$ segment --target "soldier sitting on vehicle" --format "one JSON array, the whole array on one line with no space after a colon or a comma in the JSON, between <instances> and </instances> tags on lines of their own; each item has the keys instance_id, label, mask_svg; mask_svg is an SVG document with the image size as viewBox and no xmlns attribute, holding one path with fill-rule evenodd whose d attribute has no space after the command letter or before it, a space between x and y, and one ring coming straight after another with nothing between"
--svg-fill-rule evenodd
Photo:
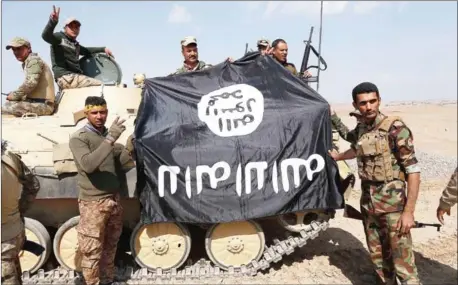
<instances>
[{"instance_id":1,"label":"soldier sitting on vehicle","mask_svg":"<svg viewBox=\"0 0 458 285\"><path fill-rule=\"evenodd\" d=\"M16 91L10 92L6 98L7 100L2 108L2 113L7 113L19 117L27 113L33 113L39 116L47 115L51 115L54 111L55 92L53 78L51 71L47 64L35 53L33 53L30 42L24 38L16 37L6 47L7 50L12 49L15 56L18 61L22 62L22 67L25 73L25 79L21 86Z\"/></svg>"},{"instance_id":2,"label":"soldier sitting on vehicle","mask_svg":"<svg viewBox=\"0 0 458 285\"><path fill-rule=\"evenodd\" d=\"M288 48L288 46L286 42L282 39L276 39L276 40L272 42L272 54L273 58L277 60L280 64L290 71L295 75L299 76L299 74L294 64L292 63L287 62ZM311 74L307 71L306 70L302 76L306 78L311 77Z\"/></svg>"},{"instance_id":3,"label":"soldier sitting on vehicle","mask_svg":"<svg viewBox=\"0 0 458 285\"><path fill-rule=\"evenodd\" d=\"M22 250L25 239L25 224L23 215L27 210L35 198L40 188L40 184L37 178L31 172L21 160L20 156L6 150L7 142L2 139L1 144L1 153L2 157L1 170L2 181L1 220L1 263L2 271L1 284L22 284L21 276L22 271L19 259L19 254Z\"/></svg>"},{"instance_id":4,"label":"soldier sitting on vehicle","mask_svg":"<svg viewBox=\"0 0 458 285\"><path fill-rule=\"evenodd\" d=\"M182 53L184 58L184 62L182 67L178 68L174 73L170 74L171 75L179 74L192 71L196 71L206 69L213 66L198 59L198 51L197 42L196 38L192 36L188 36L181 40ZM233 62L233 60L230 56L226 59L230 62Z\"/></svg>"},{"instance_id":5,"label":"soldier sitting on vehicle","mask_svg":"<svg viewBox=\"0 0 458 285\"><path fill-rule=\"evenodd\" d=\"M85 47L79 44L76 40L80 32L81 23L75 18L70 18L65 22L64 31L62 32L53 33L59 19L60 8L56 9L53 5L53 11L50 16L48 23L42 33L42 38L51 45L51 58L53 71L56 82L61 89L69 89L103 85L101 81L84 75L79 64L79 55L88 56L95 53L104 52L111 57L112 55L111 51L105 47Z\"/></svg>"}]
</instances>

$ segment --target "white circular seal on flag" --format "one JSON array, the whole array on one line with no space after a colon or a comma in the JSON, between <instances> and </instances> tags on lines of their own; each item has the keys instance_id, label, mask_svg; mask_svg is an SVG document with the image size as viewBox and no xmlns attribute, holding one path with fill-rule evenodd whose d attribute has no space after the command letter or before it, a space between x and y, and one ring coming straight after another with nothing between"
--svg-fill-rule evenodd
<instances>
[{"instance_id":1,"label":"white circular seal on flag","mask_svg":"<svg viewBox=\"0 0 458 285\"><path fill-rule=\"evenodd\" d=\"M203 96L197 106L199 119L205 123L213 133L221 137L230 137L247 135L255 131L262 121L264 109L264 99L262 93L256 88L250 85L244 84L237 84L213 91L208 94Z\"/></svg>"}]
</instances>

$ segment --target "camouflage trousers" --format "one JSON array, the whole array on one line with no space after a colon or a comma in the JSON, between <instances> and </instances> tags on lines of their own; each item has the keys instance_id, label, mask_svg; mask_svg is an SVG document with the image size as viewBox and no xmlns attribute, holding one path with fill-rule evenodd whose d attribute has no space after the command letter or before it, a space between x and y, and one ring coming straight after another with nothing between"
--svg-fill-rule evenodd
<instances>
[{"instance_id":1,"label":"camouflage trousers","mask_svg":"<svg viewBox=\"0 0 458 285\"><path fill-rule=\"evenodd\" d=\"M78 236L79 250L82 256L81 263L82 273L87 285L112 282L114 277L114 261L117 249L117 245L122 231L122 219L123 209L120 200L120 195L115 195L117 196L104 198L96 201L85 201L79 200L80 221L77 228Z\"/></svg>"},{"instance_id":2,"label":"camouflage trousers","mask_svg":"<svg viewBox=\"0 0 458 285\"><path fill-rule=\"evenodd\" d=\"M401 236L397 233L396 228L398 222L401 216L401 212L397 212L382 214L371 214L361 207L361 212L363 216L363 223L366 236L366 240L372 262L375 267L375 270L382 284L397 284L396 276L402 284L420 284L418 277L417 268L415 264L415 259L412 246L412 240L410 232L406 235Z\"/></svg>"},{"instance_id":3,"label":"camouflage trousers","mask_svg":"<svg viewBox=\"0 0 458 285\"><path fill-rule=\"evenodd\" d=\"M22 275L22 271L19 259L19 254L22 249L25 238L25 231L22 231L19 235L12 239L2 242L1 247L1 263L2 271L1 284L22 284L21 275Z\"/></svg>"},{"instance_id":4,"label":"camouflage trousers","mask_svg":"<svg viewBox=\"0 0 458 285\"><path fill-rule=\"evenodd\" d=\"M11 114L15 116L20 117L27 113L33 113L39 116L51 115L54 111L54 105L49 105L45 103L38 102L22 101L6 101L2 109L2 113L7 114Z\"/></svg>"},{"instance_id":5,"label":"camouflage trousers","mask_svg":"<svg viewBox=\"0 0 458 285\"><path fill-rule=\"evenodd\" d=\"M71 89L87 87L94 86L98 86L102 85L102 81L86 76L82 74L78 74L72 73L74 74L70 74L64 75L57 79L57 85L62 89Z\"/></svg>"}]
</instances>

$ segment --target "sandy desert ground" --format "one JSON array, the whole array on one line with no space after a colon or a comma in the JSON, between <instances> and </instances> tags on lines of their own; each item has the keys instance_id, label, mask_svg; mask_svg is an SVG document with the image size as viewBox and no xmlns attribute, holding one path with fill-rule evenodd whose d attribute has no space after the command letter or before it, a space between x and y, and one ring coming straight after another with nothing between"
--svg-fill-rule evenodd
<instances>
[{"instance_id":1,"label":"sandy desert ground","mask_svg":"<svg viewBox=\"0 0 458 285\"><path fill-rule=\"evenodd\" d=\"M362 226L360 221L344 218L340 210L335 218L331 223L331 227L324 233L301 249L288 256L266 272L250 278L234 278L185 281L187 283L204 284L374 284L369 257ZM434 104L406 103L385 104L381 109L385 114L401 116L414 133L416 146L423 173L420 193L414 218L418 221L436 223L436 210L441 193L457 163L457 102L433 103ZM446 216L446 223L438 233L435 228L412 229L416 262L421 280L425 284L457 284L457 206L452 209L451 217ZM350 128L356 124L354 117L349 117L348 113L352 110L351 106L335 105L334 109ZM359 208L360 187L358 182L349 202L354 208ZM340 142L342 149L347 149L348 143ZM349 163L354 169L355 163Z\"/></svg>"}]
</instances>

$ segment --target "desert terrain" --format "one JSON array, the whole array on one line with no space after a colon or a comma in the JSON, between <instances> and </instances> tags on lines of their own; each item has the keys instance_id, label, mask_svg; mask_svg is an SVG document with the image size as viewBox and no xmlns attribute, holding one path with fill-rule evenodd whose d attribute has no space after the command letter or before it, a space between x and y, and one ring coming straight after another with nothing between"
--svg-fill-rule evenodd
<instances>
[{"instance_id":1,"label":"desert terrain","mask_svg":"<svg viewBox=\"0 0 458 285\"><path fill-rule=\"evenodd\" d=\"M302 248L298 249L268 270L253 277L221 278L214 278L206 280L185 280L185 284L375 284L361 221L343 218L342 211L338 211L328 230ZM440 195L457 164L457 102L415 103L406 102L386 104L381 109L384 114L401 116L414 134L414 142L422 170L422 179L420 192L416 207L415 220L422 222L437 223L436 212ZM451 216L445 216L445 224L438 233L434 227L412 229L416 262L419 272L419 276L423 284L457 284L457 206L451 210ZM332 106L349 128L356 125L356 120L348 115L353 107L344 105ZM358 209L360 192L359 179L348 203ZM341 150L348 148L348 143L340 140ZM356 171L356 165L353 161L348 163Z\"/></svg>"}]
</instances>

